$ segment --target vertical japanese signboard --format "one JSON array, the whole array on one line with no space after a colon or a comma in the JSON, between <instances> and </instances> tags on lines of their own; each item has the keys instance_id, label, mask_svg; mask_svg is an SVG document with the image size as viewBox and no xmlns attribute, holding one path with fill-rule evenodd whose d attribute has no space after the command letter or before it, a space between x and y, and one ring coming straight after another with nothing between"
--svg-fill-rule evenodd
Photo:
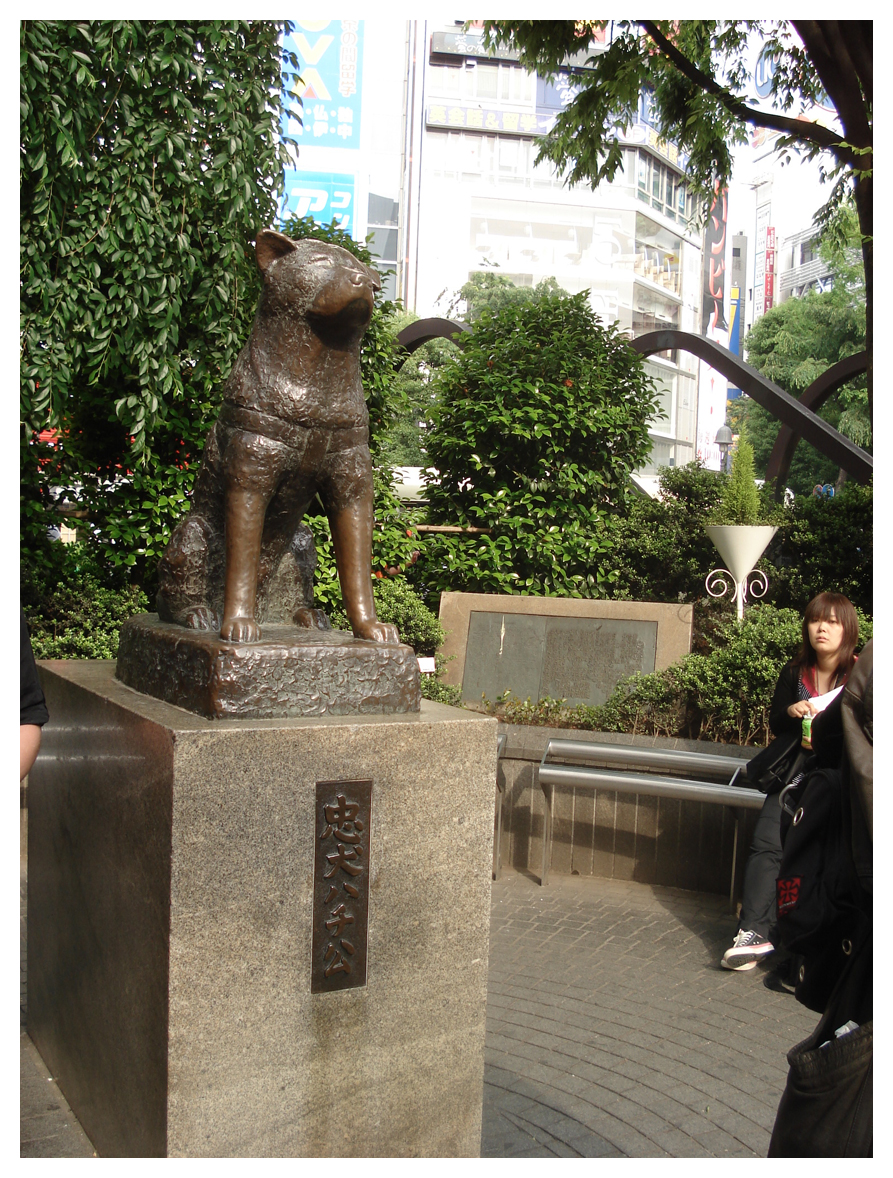
<instances>
[{"instance_id":1,"label":"vertical japanese signboard","mask_svg":"<svg viewBox=\"0 0 893 1178\"><path fill-rule=\"evenodd\" d=\"M762 204L757 208L756 219L755 263L754 280L754 322L761 317L766 309L765 302L765 291L767 237L771 212L771 204L767 202Z\"/></svg>"},{"instance_id":2,"label":"vertical japanese signboard","mask_svg":"<svg viewBox=\"0 0 893 1178\"><path fill-rule=\"evenodd\" d=\"M283 49L295 53L299 62L295 87L302 100L301 121L285 118L282 131L299 141L299 160L307 160L305 165L285 170L282 216L311 217L324 226L334 222L341 230L356 236L358 216L355 207L357 183L355 166L345 160L343 151L359 152L361 133L363 55L363 20L323 20L319 21L295 21L293 31L283 39ZM336 149L339 154L335 156L321 149ZM327 171L327 165L339 170ZM290 73L284 80L289 85Z\"/></svg>"},{"instance_id":3,"label":"vertical japanese signboard","mask_svg":"<svg viewBox=\"0 0 893 1178\"><path fill-rule=\"evenodd\" d=\"M290 125L289 130L301 143L332 147L359 149L360 135L363 52L363 21L334 20L330 21L295 21L293 31L283 39L283 48L296 54L299 63L297 91L303 102L303 125Z\"/></svg>"},{"instance_id":4,"label":"vertical japanese signboard","mask_svg":"<svg viewBox=\"0 0 893 1178\"><path fill-rule=\"evenodd\" d=\"M313 889L311 992L318 994L366 985L369 897L369 879L372 806L372 780L317 782L316 790L315 859Z\"/></svg>"},{"instance_id":5,"label":"vertical japanese signboard","mask_svg":"<svg viewBox=\"0 0 893 1178\"><path fill-rule=\"evenodd\" d=\"M701 334L725 346L728 342L728 326L725 313L727 224L728 218L728 190L717 187L705 231L703 269L702 320ZM697 436L697 456L709 469L720 469L720 452L715 441L717 430L725 422L728 380L701 360L699 366Z\"/></svg>"},{"instance_id":6,"label":"vertical japanese signboard","mask_svg":"<svg viewBox=\"0 0 893 1178\"><path fill-rule=\"evenodd\" d=\"M702 334L714 339L718 338L716 332L727 332L724 309L726 267L726 246L728 211L728 189L717 188L705 230L704 251Z\"/></svg>"},{"instance_id":7,"label":"vertical japanese signboard","mask_svg":"<svg viewBox=\"0 0 893 1178\"><path fill-rule=\"evenodd\" d=\"M774 306L775 280L776 237L774 227L767 226L766 231L764 273L764 297L763 302L764 312L770 310Z\"/></svg>"}]
</instances>

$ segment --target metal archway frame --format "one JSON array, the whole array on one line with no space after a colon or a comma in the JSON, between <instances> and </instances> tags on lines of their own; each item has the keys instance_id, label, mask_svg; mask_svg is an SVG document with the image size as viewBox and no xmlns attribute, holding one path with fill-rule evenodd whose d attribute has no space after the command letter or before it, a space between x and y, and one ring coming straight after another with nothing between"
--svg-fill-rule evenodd
<instances>
[{"instance_id":1,"label":"metal archway frame","mask_svg":"<svg viewBox=\"0 0 893 1178\"><path fill-rule=\"evenodd\" d=\"M397 340L404 350L395 364L395 368L399 369L408 357L425 343L433 339L442 338L462 346L462 339L456 340L455 336L470 333L471 328L463 322L437 318L419 319L405 328L397 335Z\"/></svg>"},{"instance_id":2,"label":"metal archway frame","mask_svg":"<svg viewBox=\"0 0 893 1178\"><path fill-rule=\"evenodd\" d=\"M863 352L840 361L809 386L797 400L721 345L705 337L677 330L650 332L631 341L630 346L643 357L674 348L690 352L732 381L781 422L781 428L769 461L767 479L776 481L776 498L783 494L784 483L797 442L802 437L837 464L858 482L867 483L872 479L873 463L871 456L817 416L816 410L843 384L867 369L867 353ZM414 322L400 332L397 338L404 351L395 365L398 369L408 356L429 340L443 338L462 346L462 337L472 330L466 323L439 318L428 318Z\"/></svg>"},{"instance_id":3,"label":"metal archway frame","mask_svg":"<svg viewBox=\"0 0 893 1178\"><path fill-rule=\"evenodd\" d=\"M630 342L630 346L641 355L648 356L665 350L680 349L698 357L739 387L775 417L794 434L804 438L818 450L834 461L859 483L867 483L872 479L873 465L872 457L821 419L817 414L741 360L733 353L708 338L677 330L664 330L645 334Z\"/></svg>"},{"instance_id":4,"label":"metal archway frame","mask_svg":"<svg viewBox=\"0 0 893 1178\"><path fill-rule=\"evenodd\" d=\"M825 372L804 391L798 399L799 404L816 413L830 396L846 383L867 370L869 356L865 350L838 362ZM785 483L800 436L786 425L782 425L770 456L767 467L767 481L775 480L775 496L779 501L784 495Z\"/></svg>"}]
</instances>

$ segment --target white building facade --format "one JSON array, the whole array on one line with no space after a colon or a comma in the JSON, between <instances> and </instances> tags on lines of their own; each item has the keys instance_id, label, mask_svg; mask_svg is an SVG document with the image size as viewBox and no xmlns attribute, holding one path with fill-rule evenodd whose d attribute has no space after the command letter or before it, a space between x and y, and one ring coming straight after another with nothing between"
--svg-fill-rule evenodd
<instances>
[{"instance_id":1,"label":"white building facade","mask_svg":"<svg viewBox=\"0 0 893 1178\"><path fill-rule=\"evenodd\" d=\"M623 138L623 168L613 181L594 192L587 186L567 187L549 164L536 166L537 141L572 95L573 77L565 72L554 85L522 69L509 52L493 58L484 51L481 36L458 25L411 22L412 64L409 83L411 117L407 122L407 167L401 285L406 304L422 316L445 314L453 295L474 273L489 270L527 287L551 277L570 294L589 289L592 308L605 322L616 322L633 337L666 327L699 332L701 316L702 230L687 227L693 210L682 161L673 146L659 141L643 103L639 120ZM697 360L679 351L650 358L646 365L657 384L664 417L652 423L653 456L640 474L653 477L658 466L683 464L696 458Z\"/></svg>"},{"instance_id":2,"label":"white building facade","mask_svg":"<svg viewBox=\"0 0 893 1178\"><path fill-rule=\"evenodd\" d=\"M385 278L385 292L422 317L446 315L454 295L474 273L489 270L527 287L551 277L570 294L588 290L594 312L634 337L662 328L701 332L703 231L691 222L692 200L677 150L657 137L643 101L638 122L623 136L623 168L609 185L566 187L550 165L534 165L538 141L573 94L573 72L564 72L554 85L522 69L509 52L493 57L484 52L481 35L456 23L382 18L370 21L296 21L288 46L296 50L304 83L302 122L287 127L299 140L298 165L287 174L283 212L336 222L358 240L367 239ZM698 362L689 354L676 350L645 361L657 385L663 416L652 423L652 459L639 473L653 490L657 467L692 462L698 451ZM590 50L572 64L579 69Z\"/></svg>"}]
</instances>

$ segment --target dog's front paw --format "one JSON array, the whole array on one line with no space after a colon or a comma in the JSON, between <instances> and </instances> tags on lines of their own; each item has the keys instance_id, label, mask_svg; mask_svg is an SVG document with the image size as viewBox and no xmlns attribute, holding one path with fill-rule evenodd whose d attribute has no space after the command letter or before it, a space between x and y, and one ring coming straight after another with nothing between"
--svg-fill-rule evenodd
<instances>
[{"instance_id":1,"label":"dog's front paw","mask_svg":"<svg viewBox=\"0 0 893 1178\"><path fill-rule=\"evenodd\" d=\"M392 624L375 621L370 621L353 626L353 633L356 637L386 644L400 644L400 637L397 627Z\"/></svg>"},{"instance_id":2,"label":"dog's front paw","mask_svg":"<svg viewBox=\"0 0 893 1178\"><path fill-rule=\"evenodd\" d=\"M241 643L253 643L259 641L261 637L261 630L258 624L254 619L240 616L225 618L220 629L220 637L225 640Z\"/></svg>"}]
</instances>

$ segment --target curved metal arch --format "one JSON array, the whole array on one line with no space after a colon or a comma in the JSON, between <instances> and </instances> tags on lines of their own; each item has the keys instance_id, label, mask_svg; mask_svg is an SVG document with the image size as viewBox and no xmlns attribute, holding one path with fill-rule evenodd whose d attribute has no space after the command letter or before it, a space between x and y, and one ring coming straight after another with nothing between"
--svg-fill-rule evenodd
<instances>
[{"instance_id":1,"label":"curved metal arch","mask_svg":"<svg viewBox=\"0 0 893 1178\"><path fill-rule=\"evenodd\" d=\"M863 351L839 361L808 386L798 399L799 403L816 413L833 393L853 378L868 370L868 351ZM767 481L775 480L775 497L779 500L783 497L787 476L800 435L789 427L782 424L768 461L766 477Z\"/></svg>"},{"instance_id":2,"label":"curved metal arch","mask_svg":"<svg viewBox=\"0 0 893 1178\"><path fill-rule=\"evenodd\" d=\"M629 342L631 347L644 357L665 350L679 349L689 352L704 361L743 390L793 432L803 437L822 453L834 461L858 482L867 483L872 478L873 464L871 456L817 416L814 412L743 361L732 352L708 338L673 329L648 333Z\"/></svg>"},{"instance_id":3,"label":"curved metal arch","mask_svg":"<svg viewBox=\"0 0 893 1178\"><path fill-rule=\"evenodd\" d=\"M446 339L461 347L464 341L453 337L470 333L471 328L462 321L452 321L442 318L428 318L419 320L409 325L398 334L397 341L405 349L394 364L397 371L411 354L425 343L438 338Z\"/></svg>"}]
</instances>

